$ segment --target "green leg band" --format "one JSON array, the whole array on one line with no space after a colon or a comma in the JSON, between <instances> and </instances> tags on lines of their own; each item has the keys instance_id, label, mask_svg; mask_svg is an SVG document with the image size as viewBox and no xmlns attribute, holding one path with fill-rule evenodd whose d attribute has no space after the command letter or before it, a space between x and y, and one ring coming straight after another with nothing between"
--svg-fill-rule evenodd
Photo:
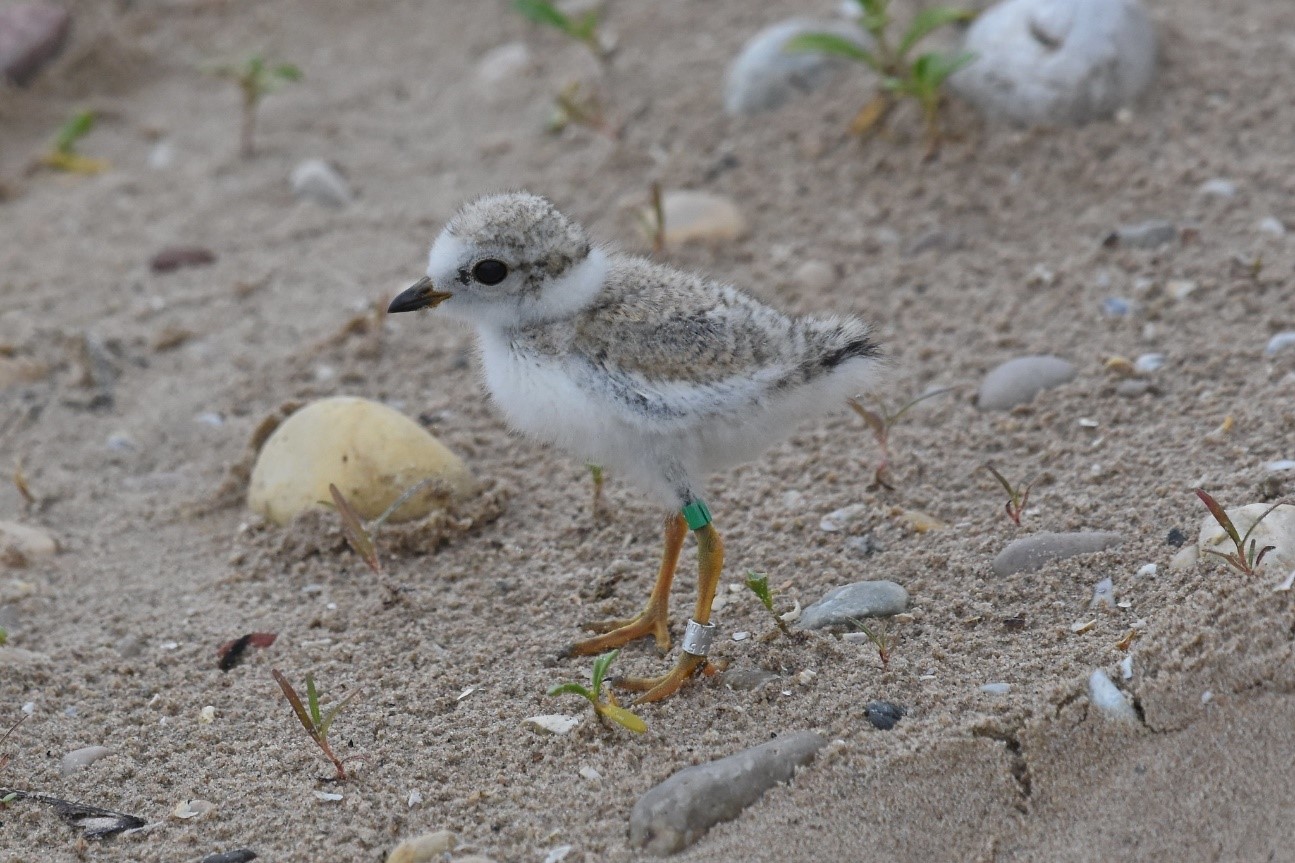
<instances>
[{"instance_id":1,"label":"green leg band","mask_svg":"<svg viewBox=\"0 0 1295 863\"><path fill-rule=\"evenodd\" d=\"M684 506L681 511L690 530L696 531L712 523L711 514L705 502L699 499L694 499Z\"/></svg>"}]
</instances>

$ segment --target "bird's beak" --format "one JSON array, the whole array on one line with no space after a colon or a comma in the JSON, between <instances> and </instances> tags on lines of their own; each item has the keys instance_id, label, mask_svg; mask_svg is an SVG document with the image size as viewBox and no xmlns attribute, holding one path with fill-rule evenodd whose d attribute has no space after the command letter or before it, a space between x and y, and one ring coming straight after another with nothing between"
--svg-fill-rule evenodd
<instances>
[{"instance_id":1,"label":"bird's beak","mask_svg":"<svg viewBox=\"0 0 1295 863\"><path fill-rule=\"evenodd\" d=\"M425 276L395 297L388 306L387 313L396 313L412 311L424 308L433 308L451 297L452 293L435 290L431 278Z\"/></svg>"}]
</instances>

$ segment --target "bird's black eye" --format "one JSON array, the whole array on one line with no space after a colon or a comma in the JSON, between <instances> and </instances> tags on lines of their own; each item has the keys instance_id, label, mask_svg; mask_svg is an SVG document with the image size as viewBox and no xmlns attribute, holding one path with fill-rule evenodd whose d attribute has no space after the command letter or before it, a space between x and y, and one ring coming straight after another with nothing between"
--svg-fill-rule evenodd
<instances>
[{"instance_id":1,"label":"bird's black eye","mask_svg":"<svg viewBox=\"0 0 1295 863\"><path fill-rule=\"evenodd\" d=\"M504 263L493 259L487 259L479 262L473 267L472 274L475 280L484 285L491 286L501 283L508 276L508 268Z\"/></svg>"}]
</instances>

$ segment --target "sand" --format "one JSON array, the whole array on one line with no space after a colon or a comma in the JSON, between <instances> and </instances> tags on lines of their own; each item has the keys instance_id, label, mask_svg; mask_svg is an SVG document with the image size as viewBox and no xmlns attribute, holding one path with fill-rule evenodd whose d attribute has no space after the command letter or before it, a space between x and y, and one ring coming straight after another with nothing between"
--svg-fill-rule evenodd
<instances>
[{"instance_id":1,"label":"sand","mask_svg":"<svg viewBox=\"0 0 1295 863\"><path fill-rule=\"evenodd\" d=\"M7 475L18 460L37 503L0 484L0 516L50 531L61 553L0 571L0 612L12 646L41 655L0 669L0 724L34 712L6 744L2 784L141 816L148 829L87 845L47 807L25 802L0 811L0 861L182 861L241 847L280 861L381 860L401 837L449 828L465 853L530 862L569 844L568 861L632 861L627 816L639 794L674 772L793 730L817 729L834 741L808 768L679 856L680 860L1283 860L1295 855L1290 762L1295 724L1292 594L1210 563L1171 572L1171 528L1194 537L1204 511L1191 490L1202 484L1231 506L1290 495L1291 474L1267 474L1265 463L1295 456L1295 352L1263 357L1271 333L1295 328L1294 242L1256 229L1267 216L1295 225L1295 111L1284 83L1295 58L1295 7L1283 0L1153 2L1165 53L1157 83L1124 121L1038 132L984 127L966 107L950 115L959 138L923 165L916 117L901 112L891 135L862 145L843 131L867 91L859 72L757 119L723 118L718 81L744 38L804 3L614 3L608 17L620 38L607 83L626 131L617 145L582 129L545 133L549 97L589 61L492 3L310 0L76 3L73 45L29 90L0 89L1 345L39 372L0 391L0 461ZM757 693L702 683L641 712L650 727L641 737L586 721L566 737L523 730L525 716L581 709L543 694L549 685L586 676L589 662L556 658L584 620L636 612L656 571L661 513L612 474L604 519L593 519L584 465L510 434L478 387L469 333L427 316L365 317L420 275L429 241L463 198L517 186L546 193L607 243L643 247L626 205L654 182L731 196L751 224L742 240L667 249L669 262L718 275L792 310L853 312L873 320L893 362L879 395L892 406L933 385L955 389L912 410L893 431L893 491L871 482L879 451L861 421L843 407L807 424L760 460L715 478L708 498L729 549L726 585L766 571L786 608L861 578L893 579L913 595L886 670L871 647L820 631L799 642L771 638L764 610L739 593L720 612L723 659L782 678ZM477 523L440 544L393 532L385 569L405 599L394 605L326 517L271 529L241 505L250 438L282 405L334 394L374 397L422 419L497 495ZM237 158L237 93L202 67L254 51L300 64L306 79L266 98L254 160ZM1075 362L1078 378L1009 413L982 413L973 402L979 379L1003 359L1046 351ZM329 698L361 690L331 732L354 777L340 784L294 722L269 672L316 676ZM1009 540L1032 531L1120 530L1121 547L1002 578L988 564ZM23 173L62 120L81 105L101 114L81 151L113 165L95 178ZM285 178L305 157L329 158L348 175L358 199L341 210L295 200ZM1152 250L1104 249L1100 240L1116 226L1156 217L1190 227L1187 239ZM1085 696L1088 674L1102 668L1132 694L1143 722L1125 727L1100 717ZM524 39L535 69L498 85L479 82L474 66L488 49ZM1015 481L1038 475L1022 529L1002 515L1003 494L982 466L991 459ZM1107 359L1164 352L1151 392L1128 398ZM177 243L210 248L216 263L155 275L149 257ZM217 646L256 630L279 635L228 673L216 668ZM874 698L908 708L894 731L876 731L862 715ZM65 752L95 744L115 753L66 778L58 768ZM792 275L806 261L826 262L840 276L826 289L806 289ZM622 670L650 674L666 667L647 642L623 651ZM822 515L852 503L867 509L845 533L819 531ZM1123 607L1090 613L1093 586L1108 576ZM896 511L922 510L948 526L918 535ZM676 636L694 587L686 575L675 584ZM215 808L194 820L173 817L175 805L199 798ZM1132 680L1120 679L1121 639L1134 627ZM1198 186L1217 177L1236 183L1234 197L1200 195ZM1123 319L1102 314L1107 296L1137 301ZM148 167L157 139L174 147L169 167ZM867 533L882 549L865 558L846 543ZM1177 280L1197 287L1178 301L1167 286Z\"/></svg>"}]
</instances>

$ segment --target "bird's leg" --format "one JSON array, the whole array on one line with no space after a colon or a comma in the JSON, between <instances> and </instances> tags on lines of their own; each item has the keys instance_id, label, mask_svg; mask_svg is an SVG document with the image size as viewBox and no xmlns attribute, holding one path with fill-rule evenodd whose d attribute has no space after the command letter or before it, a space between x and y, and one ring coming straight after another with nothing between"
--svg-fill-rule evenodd
<instances>
[{"instance_id":1,"label":"bird's leg","mask_svg":"<svg viewBox=\"0 0 1295 863\"><path fill-rule=\"evenodd\" d=\"M659 650L664 653L670 649L671 643L668 626L668 609L669 593L687 530L687 524L683 515L677 512L667 518L664 531L664 550L659 573L647 606L638 616L625 620L612 620L587 625L587 629L604 634L571 645L567 650L567 655L589 655L620 647L633 640L649 635L654 635Z\"/></svg>"},{"instance_id":2,"label":"bird's leg","mask_svg":"<svg viewBox=\"0 0 1295 863\"><path fill-rule=\"evenodd\" d=\"M624 678L617 682L617 686L645 692L634 703L651 702L661 700L676 692L686 681L707 665L706 654L715 629L709 618L722 571L724 555L721 538L710 522L710 514L701 501L693 501L683 510L697 539L699 565L698 594L693 618L689 621L678 663L668 674L658 678Z\"/></svg>"}]
</instances>

